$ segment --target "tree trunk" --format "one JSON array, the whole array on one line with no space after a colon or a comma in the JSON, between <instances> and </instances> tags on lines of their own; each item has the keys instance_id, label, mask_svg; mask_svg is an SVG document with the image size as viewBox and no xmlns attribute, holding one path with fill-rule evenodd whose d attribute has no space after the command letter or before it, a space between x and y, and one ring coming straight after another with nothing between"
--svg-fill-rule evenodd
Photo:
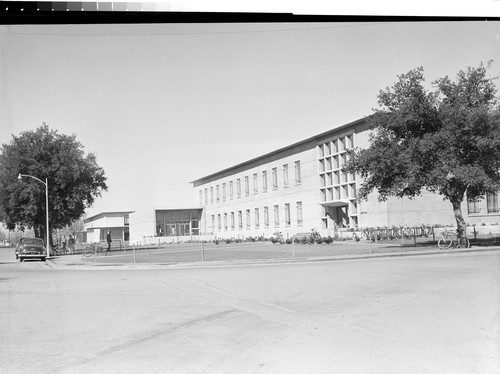
<instances>
[{"instance_id":1,"label":"tree trunk","mask_svg":"<svg viewBox=\"0 0 500 374\"><path fill-rule=\"evenodd\" d=\"M459 239L463 237L464 237L465 229L466 224L462 214L461 208L461 204L462 200L460 199L451 199L451 202L453 206L454 215L457 223L457 238Z\"/></svg>"}]
</instances>

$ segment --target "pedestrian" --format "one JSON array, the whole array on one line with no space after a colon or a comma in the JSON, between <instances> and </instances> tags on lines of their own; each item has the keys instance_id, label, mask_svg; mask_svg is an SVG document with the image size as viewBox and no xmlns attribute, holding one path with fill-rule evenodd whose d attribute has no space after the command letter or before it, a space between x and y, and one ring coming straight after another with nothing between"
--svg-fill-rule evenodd
<instances>
[{"instance_id":1,"label":"pedestrian","mask_svg":"<svg viewBox=\"0 0 500 374\"><path fill-rule=\"evenodd\" d=\"M62 252L66 254L67 250L66 242L67 243L66 235L63 235L62 240Z\"/></svg>"},{"instance_id":2,"label":"pedestrian","mask_svg":"<svg viewBox=\"0 0 500 374\"><path fill-rule=\"evenodd\" d=\"M106 237L108 245L107 251L109 252L110 251L112 239L111 238L111 231L108 231L107 237Z\"/></svg>"},{"instance_id":3,"label":"pedestrian","mask_svg":"<svg viewBox=\"0 0 500 374\"><path fill-rule=\"evenodd\" d=\"M75 252L75 238L71 235L70 234L68 241L69 250L71 254L74 254Z\"/></svg>"}]
</instances>

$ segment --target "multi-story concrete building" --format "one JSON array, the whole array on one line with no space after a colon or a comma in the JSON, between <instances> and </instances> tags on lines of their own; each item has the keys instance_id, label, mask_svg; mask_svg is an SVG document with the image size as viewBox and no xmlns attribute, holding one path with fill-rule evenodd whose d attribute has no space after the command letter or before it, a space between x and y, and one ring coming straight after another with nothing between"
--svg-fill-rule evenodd
<instances>
[{"instance_id":1,"label":"multi-story concrete building","mask_svg":"<svg viewBox=\"0 0 500 374\"><path fill-rule=\"evenodd\" d=\"M269 237L278 231L286 236L318 230L322 235L332 235L338 227L399 226L414 226L423 224L454 224L455 220L450 203L446 201L439 195L427 192L414 199L389 198L386 202L379 202L376 193L371 194L367 201L357 202L356 192L361 182L357 176L341 170L350 157L347 151L356 147L363 148L369 145L369 126L364 118L288 146L193 181L197 203L203 208L198 232L224 238L237 238L262 236ZM498 222L500 217L498 206L498 194L493 194L477 204L464 204L463 211L469 223Z\"/></svg>"},{"instance_id":2,"label":"multi-story concrete building","mask_svg":"<svg viewBox=\"0 0 500 374\"><path fill-rule=\"evenodd\" d=\"M406 198L390 198L384 202L379 202L377 194L373 192L366 201L357 201L357 190L362 182L358 176L343 171L343 167L348 160L348 149L369 147L369 125L365 119L360 119L296 143L198 179L192 182L195 193L195 205L187 207L165 208L152 208L144 211L103 213L86 219L87 237L93 241L103 240L107 229L111 229L114 237L135 243L179 241L220 238L270 237L280 231L285 237L317 230L322 236L333 235L338 228L350 228L434 225L456 225L451 205L439 195L424 191L421 196L411 200ZM463 203L462 211L467 222L471 224L500 224L499 198L498 193L488 195L477 203Z\"/></svg>"}]
</instances>

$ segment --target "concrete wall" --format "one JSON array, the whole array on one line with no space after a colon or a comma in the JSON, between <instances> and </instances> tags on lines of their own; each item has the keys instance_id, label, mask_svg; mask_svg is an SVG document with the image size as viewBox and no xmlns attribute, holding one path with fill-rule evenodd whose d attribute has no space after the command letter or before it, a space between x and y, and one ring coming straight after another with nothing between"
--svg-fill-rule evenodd
<instances>
[{"instance_id":1,"label":"concrete wall","mask_svg":"<svg viewBox=\"0 0 500 374\"><path fill-rule=\"evenodd\" d=\"M91 228L104 228L117 227L121 227L125 226L125 218L122 216L104 216L88 222L84 225L86 229Z\"/></svg>"},{"instance_id":2,"label":"concrete wall","mask_svg":"<svg viewBox=\"0 0 500 374\"><path fill-rule=\"evenodd\" d=\"M153 209L147 209L149 210L138 211L134 212L129 215L130 235L130 244L142 244L144 237L154 237L155 233L155 223L156 225L155 210Z\"/></svg>"}]
</instances>

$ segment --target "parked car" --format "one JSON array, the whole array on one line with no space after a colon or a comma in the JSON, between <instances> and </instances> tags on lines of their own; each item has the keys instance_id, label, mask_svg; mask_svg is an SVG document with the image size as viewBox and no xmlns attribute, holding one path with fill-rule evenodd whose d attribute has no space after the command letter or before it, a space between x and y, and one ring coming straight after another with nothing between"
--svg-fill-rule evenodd
<instances>
[{"instance_id":1,"label":"parked car","mask_svg":"<svg viewBox=\"0 0 500 374\"><path fill-rule=\"evenodd\" d=\"M37 238L21 238L18 243L16 250L16 260L18 257L21 263L26 259L36 259L38 258L45 262L46 257L46 249L44 244L43 239Z\"/></svg>"}]
</instances>

